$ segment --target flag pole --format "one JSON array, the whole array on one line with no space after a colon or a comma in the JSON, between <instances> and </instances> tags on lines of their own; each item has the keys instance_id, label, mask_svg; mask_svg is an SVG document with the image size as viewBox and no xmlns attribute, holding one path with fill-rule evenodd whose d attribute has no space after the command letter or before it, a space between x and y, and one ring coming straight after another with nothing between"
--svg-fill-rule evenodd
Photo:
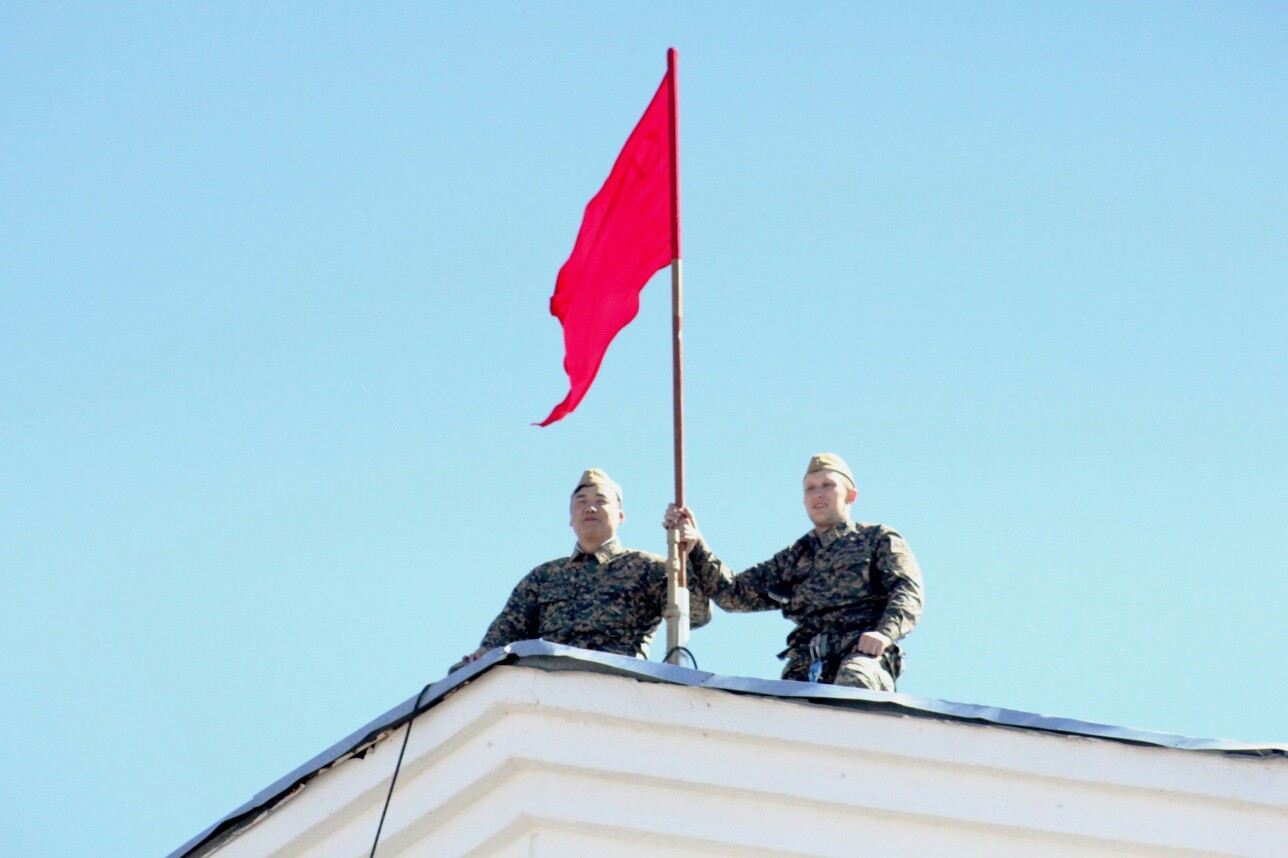
<instances>
[{"instance_id":1,"label":"flag pole","mask_svg":"<svg viewBox=\"0 0 1288 858\"><path fill-rule=\"evenodd\" d=\"M672 245L675 253L671 263L674 454L675 502L677 506L684 507L684 457L682 311L682 287L678 121L678 52L670 47L667 52L669 103L671 217ZM689 639L689 597L685 554L681 551L676 530L669 530L668 534L667 603L664 612L667 629L667 662L680 665L681 649Z\"/></svg>"}]
</instances>

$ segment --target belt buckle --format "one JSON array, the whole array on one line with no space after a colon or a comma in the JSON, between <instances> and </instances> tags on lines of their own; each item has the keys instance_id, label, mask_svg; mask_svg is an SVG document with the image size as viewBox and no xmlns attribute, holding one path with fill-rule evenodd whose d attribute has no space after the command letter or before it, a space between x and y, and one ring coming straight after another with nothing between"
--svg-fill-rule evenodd
<instances>
[{"instance_id":1,"label":"belt buckle","mask_svg":"<svg viewBox=\"0 0 1288 858\"><path fill-rule=\"evenodd\" d=\"M811 661L808 671L808 682L813 683L819 683L826 659L829 653L828 633L822 633L811 638L808 649Z\"/></svg>"}]
</instances>

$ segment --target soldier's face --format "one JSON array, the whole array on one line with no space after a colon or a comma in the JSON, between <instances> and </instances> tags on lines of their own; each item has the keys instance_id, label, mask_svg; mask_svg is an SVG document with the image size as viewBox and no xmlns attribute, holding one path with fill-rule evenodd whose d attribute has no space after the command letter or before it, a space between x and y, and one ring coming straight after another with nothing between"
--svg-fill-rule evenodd
<instances>
[{"instance_id":1,"label":"soldier's face","mask_svg":"<svg viewBox=\"0 0 1288 858\"><path fill-rule=\"evenodd\" d=\"M824 530L848 519L850 506L857 497L857 493L844 478L830 471L823 470L807 474L804 480L804 503L809 517L817 529Z\"/></svg>"},{"instance_id":2,"label":"soldier's face","mask_svg":"<svg viewBox=\"0 0 1288 858\"><path fill-rule=\"evenodd\" d=\"M584 546L597 546L612 538L625 517L620 504L615 494L610 494L595 485L581 487L573 496L571 503L571 525L579 540Z\"/></svg>"}]
</instances>

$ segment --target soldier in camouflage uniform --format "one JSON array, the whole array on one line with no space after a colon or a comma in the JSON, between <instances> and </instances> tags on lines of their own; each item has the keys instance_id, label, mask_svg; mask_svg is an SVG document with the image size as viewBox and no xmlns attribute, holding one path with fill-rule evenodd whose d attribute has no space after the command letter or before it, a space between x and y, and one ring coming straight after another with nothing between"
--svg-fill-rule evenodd
<instances>
[{"instance_id":1,"label":"soldier in camouflage uniform","mask_svg":"<svg viewBox=\"0 0 1288 858\"><path fill-rule=\"evenodd\" d=\"M704 542L689 509L669 506L664 526L679 529L680 542L689 549L691 583L696 580L715 603L727 611L742 612L778 609L797 625L787 638L788 647L779 657L787 660L783 679L818 681L892 692L902 669L902 654L896 641L909 634L923 611L923 588L920 570L908 545L897 532L883 525L851 522L850 509L858 494L850 469L840 457L827 453L812 457L804 481L804 503L814 529L770 559L734 576Z\"/></svg>"},{"instance_id":2,"label":"soldier in camouflage uniform","mask_svg":"<svg viewBox=\"0 0 1288 858\"><path fill-rule=\"evenodd\" d=\"M622 547L615 534L624 519L621 488L599 469L585 471L571 497L571 526L578 537L572 555L550 561L533 569L518 583L500 614L489 627L478 649L463 659L462 664L475 660L489 650L518 640L536 639L647 659L650 641L663 616L666 599L666 561L656 554ZM706 596L690 591L691 626L696 628L710 621L710 605Z\"/></svg>"}]
</instances>

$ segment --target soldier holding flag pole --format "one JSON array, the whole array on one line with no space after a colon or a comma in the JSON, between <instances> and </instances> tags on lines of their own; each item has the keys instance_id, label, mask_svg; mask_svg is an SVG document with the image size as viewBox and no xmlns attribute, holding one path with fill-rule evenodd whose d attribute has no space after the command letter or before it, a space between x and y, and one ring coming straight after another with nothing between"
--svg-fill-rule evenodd
<instances>
[{"instance_id":1,"label":"soldier holding flag pole","mask_svg":"<svg viewBox=\"0 0 1288 858\"><path fill-rule=\"evenodd\" d=\"M804 506L814 528L768 560L735 575L704 542L691 510L673 504L668 508L663 524L683 545L691 561L693 577L722 609L737 612L779 610L796 625L779 657L786 660L782 678L892 691L902 670L902 652L897 642L910 633L922 614L924 599L921 571L911 550L900 534L885 525L853 522L850 513L858 493L854 478L843 458L824 452L811 458L803 482Z\"/></svg>"},{"instance_id":2,"label":"soldier holding flag pole","mask_svg":"<svg viewBox=\"0 0 1288 858\"><path fill-rule=\"evenodd\" d=\"M684 505L680 226L677 94L677 51L669 49L667 72L645 112L628 139L600 190L588 203L573 250L559 272L550 308L563 327L569 393L539 425L547 426L570 414L589 390L611 341L638 313L640 291L659 269L671 265L675 504ZM620 488L600 470L587 470L572 497L572 524L579 542L571 557L540 566L522 580L478 649L463 660L472 661L489 648L528 636L631 655L646 655L653 628L664 618L667 626L667 660L678 665L691 629L709 620L709 601L703 596L691 604L685 573L685 558L676 540L670 538L665 565L653 555L622 549L616 539L617 526L623 518ZM565 595L587 596L586 575L593 574L598 601L557 609L555 603L571 601ZM632 612L631 597L643 597L642 609ZM592 618L603 626L597 635L586 624Z\"/></svg>"}]
</instances>

